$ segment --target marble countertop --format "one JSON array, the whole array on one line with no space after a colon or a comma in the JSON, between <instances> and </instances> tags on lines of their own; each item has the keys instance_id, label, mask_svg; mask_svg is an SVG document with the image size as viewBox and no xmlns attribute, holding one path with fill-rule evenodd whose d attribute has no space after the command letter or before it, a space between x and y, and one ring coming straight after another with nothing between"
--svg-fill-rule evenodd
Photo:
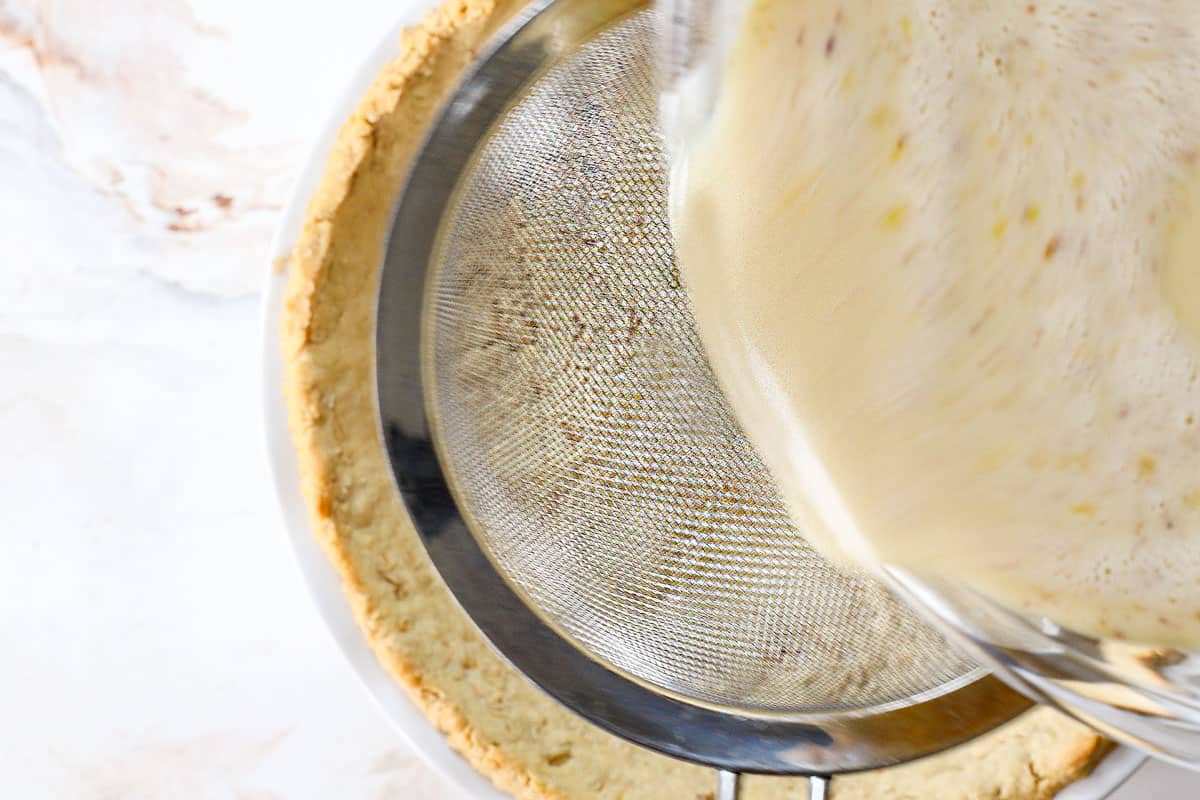
<instances>
[{"instance_id":1,"label":"marble countertop","mask_svg":"<svg viewBox=\"0 0 1200 800\"><path fill-rule=\"evenodd\" d=\"M258 304L271 232L310 142L357 63L394 20L404 0L344 0L332 7L284 0L0 0L0 384L4 545L0 566L0 642L0 796L16 798L161 798L265 800L280 798L452 798L456 793L408 750L365 694L322 627L288 550L262 452ZM1200 793L1200 778L1156 764L1141 772L1117 797L1185 797Z\"/></svg>"}]
</instances>

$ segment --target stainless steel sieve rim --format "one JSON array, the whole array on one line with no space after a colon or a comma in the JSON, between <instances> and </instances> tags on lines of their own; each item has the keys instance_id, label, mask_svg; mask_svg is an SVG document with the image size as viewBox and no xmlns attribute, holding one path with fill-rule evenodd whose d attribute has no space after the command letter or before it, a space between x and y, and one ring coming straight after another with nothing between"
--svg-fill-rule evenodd
<instances>
[{"instance_id":1,"label":"stainless steel sieve rim","mask_svg":"<svg viewBox=\"0 0 1200 800\"><path fill-rule=\"evenodd\" d=\"M980 669L970 673L944 693L910 706L881 712L791 715L785 718L738 715L696 705L662 694L613 670L577 648L530 609L498 571L463 518L438 455L427 410L422 347L426 287L441 221L461 174L495 119L540 71L623 16L646 6L642 0L537 0L502 31L466 77L429 132L398 201L382 270L377 312L376 371L381 431L397 487L427 552L454 597L493 646L514 667L560 703L611 733L665 754L727 770L772 773L828 774L880 767L928 755L992 729L1028 707L1029 702Z\"/></svg>"}]
</instances>

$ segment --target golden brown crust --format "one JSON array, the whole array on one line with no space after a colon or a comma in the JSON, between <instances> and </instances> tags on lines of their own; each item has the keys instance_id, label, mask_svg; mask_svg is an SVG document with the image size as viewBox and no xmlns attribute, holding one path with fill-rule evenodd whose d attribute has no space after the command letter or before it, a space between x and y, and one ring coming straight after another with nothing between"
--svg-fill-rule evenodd
<instances>
[{"instance_id":1,"label":"golden brown crust","mask_svg":"<svg viewBox=\"0 0 1200 800\"><path fill-rule=\"evenodd\" d=\"M377 433L373 373L373 308L381 251L393 197L426 124L482 41L520 6L519 0L457 0L447 3L401 37L398 56L382 70L340 133L290 259L283 336L286 364L285 393L311 526L325 553L341 574L347 600L380 662L460 753L504 791L528 800L712 798L712 772L636 748L580 720L530 686L491 651L440 584L395 493ZM1088 773L1109 747L1101 739L1048 710L1039 710L954 752L901 767L838 779L834 793L838 800L877 798L936 800L1048 800L1062 786ZM746 793L750 800L777 800L806 797L803 780L782 778L750 778Z\"/></svg>"}]
</instances>

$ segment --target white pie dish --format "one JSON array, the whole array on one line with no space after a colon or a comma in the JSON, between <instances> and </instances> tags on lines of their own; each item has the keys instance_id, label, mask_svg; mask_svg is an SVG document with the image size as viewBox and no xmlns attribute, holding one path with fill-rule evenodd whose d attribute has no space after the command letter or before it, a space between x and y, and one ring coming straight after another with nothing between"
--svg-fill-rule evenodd
<instances>
[{"instance_id":1,"label":"white pie dish","mask_svg":"<svg viewBox=\"0 0 1200 800\"><path fill-rule=\"evenodd\" d=\"M295 555L314 600L331 633L365 687L416 752L456 788L456 795L484 800L501 800L504 796L450 748L440 733L429 723L376 661L344 598L337 573L326 560L311 533L300 488L299 470L287 427L287 415L282 393L283 377L282 349L279 335L285 277L273 266L286 256L302 227L307 203L318 182L338 130L378 72L394 55L399 28L414 21L429 2L410 0L402 5L400 22L383 36L350 82L313 147L284 210L271 251L263 302L264 409L268 451L284 521ZM1061 792L1058 800L1102 800L1141 764L1143 756L1121 748L1107 758L1091 777Z\"/></svg>"}]
</instances>

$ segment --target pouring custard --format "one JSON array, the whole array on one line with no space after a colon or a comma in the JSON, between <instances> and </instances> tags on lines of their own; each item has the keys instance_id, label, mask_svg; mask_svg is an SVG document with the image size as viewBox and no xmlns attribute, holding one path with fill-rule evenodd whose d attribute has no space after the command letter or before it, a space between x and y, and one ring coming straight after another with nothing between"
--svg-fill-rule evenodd
<instances>
[{"instance_id":1,"label":"pouring custard","mask_svg":"<svg viewBox=\"0 0 1200 800\"><path fill-rule=\"evenodd\" d=\"M725 64L713 117L680 154L672 201L681 267L702 339L735 413L772 471L800 529L825 551L868 565L888 564L970 585L1012 608L1037 612L1083 632L1169 646L1200 648L1200 5L1191 0L1074 0L1044 3L837 0L751 0Z\"/></svg>"}]
</instances>

